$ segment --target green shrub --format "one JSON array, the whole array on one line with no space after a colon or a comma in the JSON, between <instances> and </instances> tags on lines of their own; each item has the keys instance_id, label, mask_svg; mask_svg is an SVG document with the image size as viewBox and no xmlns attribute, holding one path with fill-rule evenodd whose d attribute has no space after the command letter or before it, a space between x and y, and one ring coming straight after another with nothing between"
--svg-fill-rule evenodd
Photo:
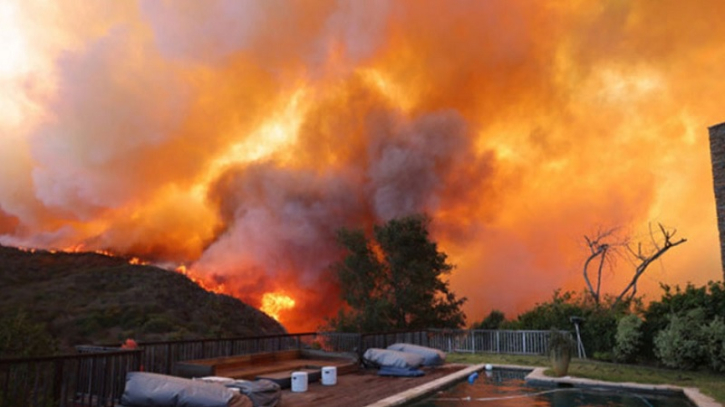
<instances>
[{"instance_id":1,"label":"green shrub","mask_svg":"<svg viewBox=\"0 0 725 407\"><path fill-rule=\"evenodd\" d=\"M613 308L608 304L597 304L585 295L578 295L573 292L561 292L557 289L551 301L537 304L534 308L519 315L515 325L515 329L545 330L552 328L571 330L575 327L570 318L574 316L583 318L583 322L580 326L581 339L587 354L602 353L611 353L614 347L618 316L622 315L626 309L627 304L621 307Z\"/></svg>"},{"instance_id":2,"label":"green shrub","mask_svg":"<svg viewBox=\"0 0 725 407\"><path fill-rule=\"evenodd\" d=\"M488 316L479 323L473 325L473 329L490 330L494 330L498 329L505 320L505 315L502 311L494 309L490 312Z\"/></svg>"},{"instance_id":3,"label":"green shrub","mask_svg":"<svg viewBox=\"0 0 725 407\"><path fill-rule=\"evenodd\" d=\"M581 335L583 343L587 352L594 352L611 353L615 345L615 338L617 330L617 314L612 310L608 308L595 308L589 310L584 315L585 320L581 326Z\"/></svg>"},{"instance_id":4,"label":"green shrub","mask_svg":"<svg viewBox=\"0 0 725 407\"><path fill-rule=\"evenodd\" d=\"M622 362L630 362L634 361L641 347L642 333L641 328L644 321L634 314L629 314L620 319L618 323L616 337L615 335L616 344L613 351L615 360Z\"/></svg>"},{"instance_id":5,"label":"green shrub","mask_svg":"<svg viewBox=\"0 0 725 407\"><path fill-rule=\"evenodd\" d=\"M705 357L705 348L703 345L701 328L705 323L705 311L699 307L689 311L683 315L674 314L670 316L668 326L657 334L654 339L655 353L659 360L666 366L690 370L694 369L703 364Z\"/></svg>"},{"instance_id":6,"label":"green shrub","mask_svg":"<svg viewBox=\"0 0 725 407\"><path fill-rule=\"evenodd\" d=\"M55 340L47 330L45 325L33 321L25 310L18 310L15 312L0 316L0 358L7 357L20 357L43 356L54 354L57 349L57 344Z\"/></svg>"},{"instance_id":7,"label":"green shrub","mask_svg":"<svg viewBox=\"0 0 725 407\"><path fill-rule=\"evenodd\" d=\"M175 327L174 324L165 317L161 315L155 315L150 318L142 327L143 332L148 333L167 333L173 331Z\"/></svg>"},{"instance_id":8,"label":"green shrub","mask_svg":"<svg viewBox=\"0 0 725 407\"><path fill-rule=\"evenodd\" d=\"M702 338L705 348L706 357L709 363L709 367L716 372L725 372L725 323L722 317L718 316L707 325L702 328Z\"/></svg>"},{"instance_id":9,"label":"green shrub","mask_svg":"<svg viewBox=\"0 0 725 407\"><path fill-rule=\"evenodd\" d=\"M725 282L709 282L706 286L699 287L689 284L683 289L678 286L672 287L662 284L661 287L664 292L660 301L653 301L644 313L645 322L642 328L644 345L642 355L648 359L656 356L650 351L654 349L654 340L657 334L667 327L672 314L684 315L688 311L698 308L704 309L705 321L711 321L717 316L725 315Z\"/></svg>"},{"instance_id":10,"label":"green shrub","mask_svg":"<svg viewBox=\"0 0 725 407\"><path fill-rule=\"evenodd\" d=\"M611 352L606 352L596 351L592 354L592 358L595 360L607 362L612 362L613 360L613 356Z\"/></svg>"}]
</instances>

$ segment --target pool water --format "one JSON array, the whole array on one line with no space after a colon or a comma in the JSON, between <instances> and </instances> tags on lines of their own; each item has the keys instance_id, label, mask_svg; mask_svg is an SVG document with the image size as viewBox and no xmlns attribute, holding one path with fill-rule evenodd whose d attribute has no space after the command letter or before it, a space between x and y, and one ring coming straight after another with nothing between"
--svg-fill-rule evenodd
<instances>
[{"instance_id":1,"label":"pool water","mask_svg":"<svg viewBox=\"0 0 725 407\"><path fill-rule=\"evenodd\" d=\"M695 407L692 403L684 397L647 394L640 394L628 391L612 390L602 390L582 388L548 388L526 386L524 379L528 372L524 371L500 370L480 372L478 378L471 383L464 381L442 390L421 401L411 405L411 407L444 407L485 405L511 407L530 406L543 407L596 406L659 407Z\"/></svg>"}]
</instances>

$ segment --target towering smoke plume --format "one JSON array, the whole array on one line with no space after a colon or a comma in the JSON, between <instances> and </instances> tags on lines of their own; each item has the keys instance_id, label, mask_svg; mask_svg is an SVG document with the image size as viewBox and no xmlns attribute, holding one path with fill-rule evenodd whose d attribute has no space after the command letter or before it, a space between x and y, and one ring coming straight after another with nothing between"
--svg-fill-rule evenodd
<instances>
[{"instance_id":1,"label":"towering smoke plume","mask_svg":"<svg viewBox=\"0 0 725 407\"><path fill-rule=\"evenodd\" d=\"M720 68L725 61L725 27L719 22L723 3L664 1L653 3L611 1L565 5L502 0L482 1L214 1L64 2L62 7L31 0L0 4L0 134L0 240L2 244L81 250L103 249L175 266L184 265L191 273L258 307L269 293L292 297L297 305L279 315L289 330L312 329L339 305L329 265L340 258L333 236L340 226L371 228L372 224L423 210L433 217L432 234L457 268L451 277L453 291L468 298L469 320L479 319L495 307L511 314L548 297L555 288L580 289L583 236L600 227L623 226L637 239L650 221L675 227L692 242L649 272L639 292L657 293L659 283L701 283L721 276L707 144L703 129L722 118ZM629 279L626 261L605 278L612 288Z\"/></svg>"}]
</instances>

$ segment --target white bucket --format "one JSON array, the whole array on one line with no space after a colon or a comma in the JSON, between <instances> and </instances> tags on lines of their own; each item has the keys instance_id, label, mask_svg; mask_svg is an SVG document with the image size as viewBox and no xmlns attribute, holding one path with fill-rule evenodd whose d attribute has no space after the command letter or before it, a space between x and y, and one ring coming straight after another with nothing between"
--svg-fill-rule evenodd
<instances>
[{"instance_id":1,"label":"white bucket","mask_svg":"<svg viewBox=\"0 0 725 407\"><path fill-rule=\"evenodd\" d=\"M291 376L291 392L306 392L308 387L308 376L307 372L293 372Z\"/></svg>"},{"instance_id":2,"label":"white bucket","mask_svg":"<svg viewBox=\"0 0 725 407\"><path fill-rule=\"evenodd\" d=\"M321 381L323 385L336 385L337 373L336 367L332 366L327 367L323 367L321 371L322 376Z\"/></svg>"}]
</instances>

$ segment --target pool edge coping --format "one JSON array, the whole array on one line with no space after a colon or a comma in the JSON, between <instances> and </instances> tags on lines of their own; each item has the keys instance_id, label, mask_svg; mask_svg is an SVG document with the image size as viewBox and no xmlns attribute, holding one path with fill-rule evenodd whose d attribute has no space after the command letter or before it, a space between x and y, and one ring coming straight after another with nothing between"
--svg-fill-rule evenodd
<instances>
[{"instance_id":1,"label":"pool edge coping","mask_svg":"<svg viewBox=\"0 0 725 407\"><path fill-rule=\"evenodd\" d=\"M410 402L416 399L421 398L449 384L464 378L477 371L483 370L486 364L475 364L456 372L410 389L392 396L388 397L366 406L367 407L386 407L399 406Z\"/></svg>"},{"instance_id":2,"label":"pool edge coping","mask_svg":"<svg viewBox=\"0 0 725 407\"><path fill-rule=\"evenodd\" d=\"M498 364L491 364L492 368L512 370L525 370L530 372L525 379L526 383L538 383L558 386L563 384L578 387L604 387L612 389L635 390L654 392L666 392L683 394L698 407L724 407L712 398L700 392L699 388L668 385L646 384L627 382L611 382L566 376L562 377L551 377L543 375L546 368L540 367ZM483 370L487 364L475 364L454 373L367 405L366 407L385 407L400 406L425 396L447 385L464 378L474 372Z\"/></svg>"},{"instance_id":3,"label":"pool edge coping","mask_svg":"<svg viewBox=\"0 0 725 407\"><path fill-rule=\"evenodd\" d=\"M526 384L563 385L570 385L576 387L591 387L604 388L616 390L634 390L655 393L672 393L683 394L693 403L699 407L724 407L719 403L712 398L700 392L699 388L693 387L684 387L666 384L646 384L630 382L613 382L568 376L560 377L552 377L544 375L546 368L540 367L535 367L525 378Z\"/></svg>"}]
</instances>

